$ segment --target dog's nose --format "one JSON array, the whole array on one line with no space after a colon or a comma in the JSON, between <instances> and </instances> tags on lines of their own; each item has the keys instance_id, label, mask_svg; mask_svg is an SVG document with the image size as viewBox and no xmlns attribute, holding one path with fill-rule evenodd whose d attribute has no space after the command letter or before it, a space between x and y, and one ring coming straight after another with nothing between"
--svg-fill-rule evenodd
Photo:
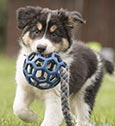
<instances>
[{"instance_id":1,"label":"dog's nose","mask_svg":"<svg viewBox=\"0 0 115 126\"><path fill-rule=\"evenodd\" d=\"M39 44L37 47L37 51L41 53L43 53L46 49L47 46Z\"/></svg>"}]
</instances>

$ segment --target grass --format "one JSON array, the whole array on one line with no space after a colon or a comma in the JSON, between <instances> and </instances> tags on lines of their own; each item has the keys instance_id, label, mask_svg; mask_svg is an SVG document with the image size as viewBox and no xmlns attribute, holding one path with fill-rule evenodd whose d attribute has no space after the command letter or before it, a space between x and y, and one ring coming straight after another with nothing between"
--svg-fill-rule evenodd
<instances>
[{"instance_id":1,"label":"grass","mask_svg":"<svg viewBox=\"0 0 115 126\"><path fill-rule=\"evenodd\" d=\"M9 57L0 56L0 126L39 126L43 118L44 107L42 103L39 100L38 104L36 101L32 104L31 108L37 112L38 114L39 112L39 121L35 123L28 124L21 121L21 120L14 116L12 108L14 98L15 94L15 60L13 59L7 58ZM110 126L115 126L115 81L112 81L106 74L106 77L104 79L103 84L97 96L96 103L94 109L94 111L91 118L91 122L95 122L98 124L95 126L100 126L105 123L108 123L109 125Z\"/></svg>"}]
</instances>

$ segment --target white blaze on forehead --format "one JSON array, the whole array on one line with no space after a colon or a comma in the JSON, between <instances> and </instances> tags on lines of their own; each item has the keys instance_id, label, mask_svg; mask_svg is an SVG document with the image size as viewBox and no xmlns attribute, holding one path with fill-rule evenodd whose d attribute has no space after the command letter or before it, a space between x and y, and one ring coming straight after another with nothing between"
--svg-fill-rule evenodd
<instances>
[{"instance_id":1,"label":"white blaze on forehead","mask_svg":"<svg viewBox=\"0 0 115 126\"><path fill-rule=\"evenodd\" d=\"M43 37L44 38L46 34L48 28L48 24L51 18L51 14L50 12L47 16L46 25L45 31Z\"/></svg>"},{"instance_id":2,"label":"white blaze on forehead","mask_svg":"<svg viewBox=\"0 0 115 126\"><path fill-rule=\"evenodd\" d=\"M47 22L47 26L49 22L51 17L51 13L49 13L47 17L46 24Z\"/></svg>"}]
</instances>

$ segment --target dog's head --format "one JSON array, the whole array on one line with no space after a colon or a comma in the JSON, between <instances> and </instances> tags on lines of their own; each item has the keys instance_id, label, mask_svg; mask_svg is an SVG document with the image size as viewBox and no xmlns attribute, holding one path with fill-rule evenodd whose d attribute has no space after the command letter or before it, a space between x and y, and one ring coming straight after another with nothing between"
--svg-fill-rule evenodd
<instances>
[{"instance_id":1,"label":"dog's head","mask_svg":"<svg viewBox=\"0 0 115 126\"><path fill-rule=\"evenodd\" d=\"M48 54L54 51L57 52L64 52L68 50L71 46L72 42L72 32L75 27L80 23L84 23L84 21L80 14L76 11L69 11L61 9L59 10L51 10L47 8L35 7L34 7L29 6L24 8L20 8L17 10L17 14L18 28L22 30L22 37L21 35L22 40L22 44L29 49L34 52L38 52L46 54Z\"/></svg>"}]
</instances>

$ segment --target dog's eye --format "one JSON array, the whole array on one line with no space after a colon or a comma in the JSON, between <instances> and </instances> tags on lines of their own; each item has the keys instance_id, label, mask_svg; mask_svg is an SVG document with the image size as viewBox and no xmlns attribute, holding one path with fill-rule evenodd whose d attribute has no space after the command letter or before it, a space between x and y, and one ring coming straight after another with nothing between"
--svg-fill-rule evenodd
<instances>
[{"instance_id":1,"label":"dog's eye","mask_svg":"<svg viewBox=\"0 0 115 126\"><path fill-rule=\"evenodd\" d=\"M58 36L55 32L51 34L53 35L51 36L55 37L59 37Z\"/></svg>"},{"instance_id":2,"label":"dog's eye","mask_svg":"<svg viewBox=\"0 0 115 126\"><path fill-rule=\"evenodd\" d=\"M51 38L54 42L59 43L60 42L62 38L60 34L57 32L55 32L51 34Z\"/></svg>"},{"instance_id":3,"label":"dog's eye","mask_svg":"<svg viewBox=\"0 0 115 126\"><path fill-rule=\"evenodd\" d=\"M33 30L34 34L36 34L40 33L40 32L37 28L34 32Z\"/></svg>"},{"instance_id":4,"label":"dog's eye","mask_svg":"<svg viewBox=\"0 0 115 126\"><path fill-rule=\"evenodd\" d=\"M31 27L31 32L35 33L36 34L40 33L41 29L40 31L37 27L33 27L32 29Z\"/></svg>"},{"instance_id":5,"label":"dog's eye","mask_svg":"<svg viewBox=\"0 0 115 126\"><path fill-rule=\"evenodd\" d=\"M38 37L41 31L36 28L38 27L33 27L32 29L31 27L30 33L30 37L33 39L37 37L37 35Z\"/></svg>"},{"instance_id":6,"label":"dog's eye","mask_svg":"<svg viewBox=\"0 0 115 126\"><path fill-rule=\"evenodd\" d=\"M33 34L33 38L38 37L36 36L40 36L39 35L41 31L40 31L37 29L31 32L33 33L30 34Z\"/></svg>"}]
</instances>

